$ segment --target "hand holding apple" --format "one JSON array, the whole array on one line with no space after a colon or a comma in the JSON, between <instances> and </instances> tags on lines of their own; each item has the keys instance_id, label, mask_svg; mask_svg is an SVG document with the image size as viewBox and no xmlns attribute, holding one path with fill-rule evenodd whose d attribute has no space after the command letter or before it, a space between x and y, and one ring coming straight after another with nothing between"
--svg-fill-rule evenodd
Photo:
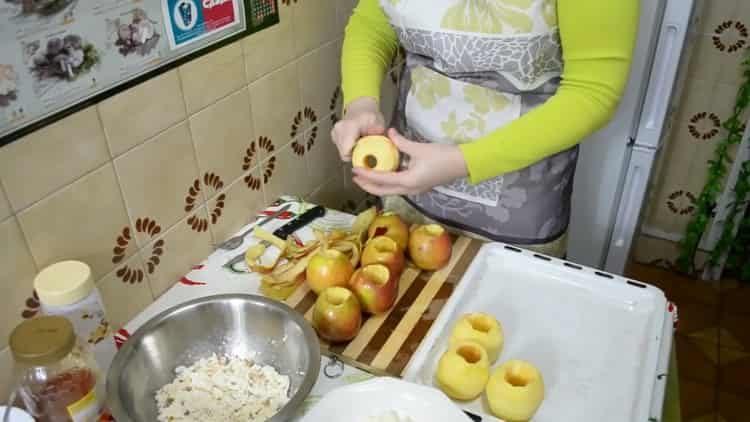
<instances>
[{"instance_id":1,"label":"hand holding apple","mask_svg":"<svg viewBox=\"0 0 750 422\"><path fill-rule=\"evenodd\" d=\"M385 236L378 236L371 239L366 243L362 254L361 261L362 266L374 264L382 264L388 267L393 276L399 276L402 272L405 266L405 257L403 252L398 246L394 240Z\"/></svg>"},{"instance_id":2,"label":"hand holding apple","mask_svg":"<svg viewBox=\"0 0 750 422\"><path fill-rule=\"evenodd\" d=\"M390 172L398 170L400 154L398 149L390 139L384 136L376 135L372 135L363 137L357 141L352 152L352 163L354 167L362 167L385 172Z\"/></svg>"},{"instance_id":3,"label":"hand holding apple","mask_svg":"<svg viewBox=\"0 0 750 422\"><path fill-rule=\"evenodd\" d=\"M318 294L325 289L329 287L338 286L343 287L347 286L353 272L353 267L348 257L343 253L337 250L331 249L325 249L315 254L310 260L306 269L306 273L307 281L311 289Z\"/></svg>"},{"instance_id":4,"label":"hand holding apple","mask_svg":"<svg viewBox=\"0 0 750 422\"><path fill-rule=\"evenodd\" d=\"M351 291L342 287L329 287L321 292L316 301L313 310L312 319L312 323L321 338L333 342L342 342L351 340L357 335L360 329L362 320L361 307L357 299Z\"/></svg>"},{"instance_id":5,"label":"hand holding apple","mask_svg":"<svg viewBox=\"0 0 750 422\"><path fill-rule=\"evenodd\" d=\"M442 226L435 224L418 225L410 232L408 243L409 256L416 266L424 270L436 270L442 268L449 262L452 252L452 243L449 234Z\"/></svg>"},{"instance_id":6,"label":"hand holding apple","mask_svg":"<svg viewBox=\"0 0 750 422\"><path fill-rule=\"evenodd\" d=\"M355 271L350 282L350 286L357 298L360 302L365 312L376 314L387 312L394 304L398 294L398 279L397 275L392 274L386 266L379 264L375 264L365 266Z\"/></svg>"}]
</instances>

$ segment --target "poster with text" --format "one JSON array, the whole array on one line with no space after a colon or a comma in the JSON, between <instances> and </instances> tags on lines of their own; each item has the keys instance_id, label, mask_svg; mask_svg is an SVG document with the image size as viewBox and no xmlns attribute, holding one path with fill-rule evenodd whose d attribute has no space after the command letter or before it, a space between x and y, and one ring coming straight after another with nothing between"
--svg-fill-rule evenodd
<instances>
[{"instance_id":1,"label":"poster with text","mask_svg":"<svg viewBox=\"0 0 750 422\"><path fill-rule=\"evenodd\" d=\"M240 23L239 0L162 0L163 14L166 18L168 39L173 50L195 42L232 27Z\"/></svg>"}]
</instances>

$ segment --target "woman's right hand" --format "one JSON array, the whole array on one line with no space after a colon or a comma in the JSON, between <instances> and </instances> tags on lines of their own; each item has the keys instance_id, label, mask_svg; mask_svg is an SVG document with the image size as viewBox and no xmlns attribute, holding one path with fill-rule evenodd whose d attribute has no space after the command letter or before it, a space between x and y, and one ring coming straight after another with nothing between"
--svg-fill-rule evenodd
<instances>
[{"instance_id":1,"label":"woman's right hand","mask_svg":"<svg viewBox=\"0 0 750 422\"><path fill-rule=\"evenodd\" d=\"M373 135L383 135L385 132L385 122L376 100L372 98L364 97L353 101L347 106L345 114L342 119L335 124L331 133L333 141L337 147L342 161L347 162L351 161L351 152L357 140L364 136Z\"/></svg>"}]
</instances>

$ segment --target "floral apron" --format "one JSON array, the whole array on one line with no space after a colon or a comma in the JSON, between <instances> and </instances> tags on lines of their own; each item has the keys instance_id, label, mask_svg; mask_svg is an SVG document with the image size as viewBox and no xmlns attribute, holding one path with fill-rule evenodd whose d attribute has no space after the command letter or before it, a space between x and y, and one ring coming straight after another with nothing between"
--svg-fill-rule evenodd
<instances>
[{"instance_id":1,"label":"floral apron","mask_svg":"<svg viewBox=\"0 0 750 422\"><path fill-rule=\"evenodd\" d=\"M395 30L406 53L393 125L406 136L416 141L456 144L474 141L508 124L548 100L558 89L563 66L555 0L381 0L381 5ZM574 147L515 172L507 173L473 186L465 178L434 188L426 193L402 197L414 208L427 217L486 239L522 245L538 245L558 241L564 237L569 220L572 185L579 148Z\"/></svg>"}]
</instances>

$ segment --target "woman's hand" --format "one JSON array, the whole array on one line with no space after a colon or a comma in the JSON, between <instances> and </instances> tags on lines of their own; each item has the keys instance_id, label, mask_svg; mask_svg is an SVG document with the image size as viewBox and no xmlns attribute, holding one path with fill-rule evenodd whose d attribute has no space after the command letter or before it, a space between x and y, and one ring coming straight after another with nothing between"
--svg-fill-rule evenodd
<instances>
[{"instance_id":1,"label":"woman's hand","mask_svg":"<svg viewBox=\"0 0 750 422\"><path fill-rule=\"evenodd\" d=\"M388 131L388 137L393 141L399 150L409 156L407 169L396 172L383 172L362 168L353 168L353 181L364 190L374 195L380 196L391 195L410 195L424 192L436 186L447 183L459 178L467 176L468 172L464 158L458 146L452 145L422 143L410 141L399 134L394 128Z\"/></svg>"},{"instance_id":2,"label":"woman's hand","mask_svg":"<svg viewBox=\"0 0 750 422\"><path fill-rule=\"evenodd\" d=\"M373 135L382 135L385 131L384 117L380 111L377 102L371 98L358 98L350 103L347 107L346 112L343 118L335 124L331 133L333 142L336 144L342 161L348 162L351 161L351 152L357 140L364 136Z\"/></svg>"}]
</instances>

